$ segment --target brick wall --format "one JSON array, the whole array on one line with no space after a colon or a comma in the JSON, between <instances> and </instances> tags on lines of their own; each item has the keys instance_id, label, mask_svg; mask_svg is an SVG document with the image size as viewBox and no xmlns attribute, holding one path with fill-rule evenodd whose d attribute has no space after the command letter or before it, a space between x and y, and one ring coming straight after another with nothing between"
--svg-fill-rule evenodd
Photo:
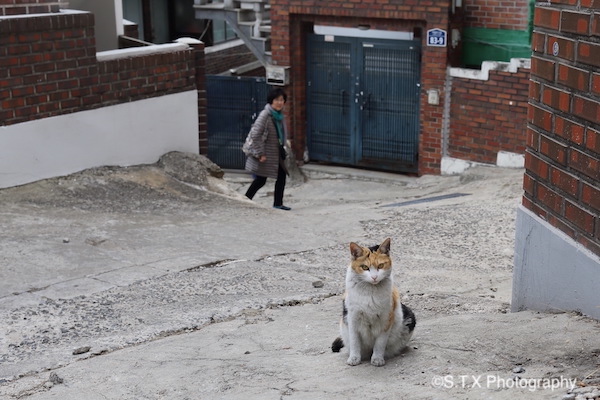
<instances>
[{"instance_id":1,"label":"brick wall","mask_svg":"<svg viewBox=\"0 0 600 400\"><path fill-rule=\"evenodd\" d=\"M448 143L448 156L455 158L478 162L495 164L497 160L497 152L502 151L521 154L525 153L527 110L529 79L529 69L520 68L515 72L490 70L488 80L457 78L452 78L452 85L450 115L450 125Z\"/></svg>"},{"instance_id":2,"label":"brick wall","mask_svg":"<svg viewBox=\"0 0 600 400\"><path fill-rule=\"evenodd\" d=\"M52 0L0 0L0 16L9 15L51 13L58 12L60 8L60 1Z\"/></svg>"},{"instance_id":3,"label":"brick wall","mask_svg":"<svg viewBox=\"0 0 600 400\"><path fill-rule=\"evenodd\" d=\"M596 254L600 255L600 23L600 3L596 0L558 0L536 4L531 79L529 97L528 130L523 205L538 216L544 219Z\"/></svg>"},{"instance_id":4,"label":"brick wall","mask_svg":"<svg viewBox=\"0 0 600 400\"><path fill-rule=\"evenodd\" d=\"M529 4L529 0L464 0L465 12L465 25L469 27L473 27L493 29L520 30L525 30L528 28Z\"/></svg>"},{"instance_id":5,"label":"brick wall","mask_svg":"<svg viewBox=\"0 0 600 400\"><path fill-rule=\"evenodd\" d=\"M369 24L373 29L420 30L424 32L432 27L448 27L449 1L426 2L415 0L395 0L379 4L371 0L357 0L346 2L327 0L316 2L308 2L300 0L272 0L271 5L273 62L278 65L291 67L291 77L292 85L289 89L290 95L287 106L292 128L294 153L302 156L306 145L306 112L305 105L306 89L306 51L305 40L307 31L311 29L312 24L319 24L355 27L359 24ZM419 174L440 173L442 149L443 104L431 105L427 103L425 90L432 88L440 90L442 100L444 96L443 90L446 75L447 55L447 48L426 46L423 33L421 82L423 90L420 107L421 113L421 134L419 142Z\"/></svg>"},{"instance_id":6,"label":"brick wall","mask_svg":"<svg viewBox=\"0 0 600 400\"><path fill-rule=\"evenodd\" d=\"M238 67L242 65L256 61L256 57L252 53L244 44L239 44L241 45L209 53L206 54L206 74L219 74L229 70L231 68Z\"/></svg>"},{"instance_id":7,"label":"brick wall","mask_svg":"<svg viewBox=\"0 0 600 400\"><path fill-rule=\"evenodd\" d=\"M157 54L141 54L135 57L98 61L96 57L93 14L77 12L30 16L26 18L0 17L0 125L6 125L153 97L195 89L195 59L191 50Z\"/></svg>"}]
</instances>

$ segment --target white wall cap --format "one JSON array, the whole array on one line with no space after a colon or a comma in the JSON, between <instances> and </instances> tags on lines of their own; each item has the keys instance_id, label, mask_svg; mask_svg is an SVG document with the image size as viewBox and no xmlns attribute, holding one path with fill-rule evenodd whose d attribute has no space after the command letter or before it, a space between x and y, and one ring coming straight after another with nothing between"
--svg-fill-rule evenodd
<instances>
[{"instance_id":1,"label":"white wall cap","mask_svg":"<svg viewBox=\"0 0 600 400\"><path fill-rule=\"evenodd\" d=\"M512 58L510 62L490 61L485 61L483 62L480 70L463 68L449 68L449 72L450 76L459 78L472 79L486 81L489 79L489 71L493 70L504 71L512 73L516 73L520 69L530 69L531 61L529 58Z\"/></svg>"},{"instance_id":2,"label":"white wall cap","mask_svg":"<svg viewBox=\"0 0 600 400\"><path fill-rule=\"evenodd\" d=\"M110 60L149 55L154 54L159 54L170 53L188 50L189 48L188 44L178 43L171 44L162 44L142 47L138 47L105 51L97 53L97 60L100 61L111 61Z\"/></svg>"}]
</instances>

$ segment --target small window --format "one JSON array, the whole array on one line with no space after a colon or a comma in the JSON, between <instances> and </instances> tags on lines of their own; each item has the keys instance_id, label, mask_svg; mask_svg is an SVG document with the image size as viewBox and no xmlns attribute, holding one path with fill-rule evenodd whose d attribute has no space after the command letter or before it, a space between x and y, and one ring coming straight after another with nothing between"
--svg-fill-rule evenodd
<instances>
[{"instance_id":1,"label":"small window","mask_svg":"<svg viewBox=\"0 0 600 400\"><path fill-rule=\"evenodd\" d=\"M224 42L238 38L237 36L231 27L225 21L217 20L212 20L213 44L215 44Z\"/></svg>"},{"instance_id":2,"label":"small window","mask_svg":"<svg viewBox=\"0 0 600 400\"><path fill-rule=\"evenodd\" d=\"M176 0L170 2L172 8L173 34L173 39L186 36L200 39L206 28L208 21L195 19L195 15L194 4L193 0Z\"/></svg>"}]
</instances>

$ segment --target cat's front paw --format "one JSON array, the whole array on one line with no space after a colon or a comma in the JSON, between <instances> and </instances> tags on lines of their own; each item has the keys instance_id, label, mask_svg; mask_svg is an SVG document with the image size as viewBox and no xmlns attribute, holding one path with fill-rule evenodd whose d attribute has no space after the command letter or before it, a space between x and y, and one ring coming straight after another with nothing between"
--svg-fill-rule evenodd
<instances>
[{"instance_id":1,"label":"cat's front paw","mask_svg":"<svg viewBox=\"0 0 600 400\"><path fill-rule=\"evenodd\" d=\"M385 361L383 357L377 357L373 356L371 359L371 364L378 367L383 366L385 365Z\"/></svg>"},{"instance_id":2,"label":"cat's front paw","mask_svg":"<svg viewBox=\"0 0 600 400\"><path fill-rule=\"evenodd\" d=\"M361 358L360 356L352 355L348 358L347 363L348 365L353 366L359 365L361 362Z\"/></svg>"}]
</instances>

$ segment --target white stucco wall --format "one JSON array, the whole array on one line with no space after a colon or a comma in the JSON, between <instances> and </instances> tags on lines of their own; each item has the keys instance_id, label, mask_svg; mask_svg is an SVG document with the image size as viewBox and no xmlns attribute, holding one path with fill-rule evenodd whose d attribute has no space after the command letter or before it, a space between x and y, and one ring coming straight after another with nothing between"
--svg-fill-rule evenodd
<instances>
[{"instance_id":1,"label":"white stucco wall","mask_svg":"<svg viewBox=\"0 0 600 400\"><path fill-rule=\"evenodd\" d=\"M109 165L124 166L153 163L162 155L170 151L199 152L197 94L196 90L185 92L43 119L12 125L0 127L0 188L20 185L43 179L71 174L88 168Z\"/></svg>"}]
</instances>

